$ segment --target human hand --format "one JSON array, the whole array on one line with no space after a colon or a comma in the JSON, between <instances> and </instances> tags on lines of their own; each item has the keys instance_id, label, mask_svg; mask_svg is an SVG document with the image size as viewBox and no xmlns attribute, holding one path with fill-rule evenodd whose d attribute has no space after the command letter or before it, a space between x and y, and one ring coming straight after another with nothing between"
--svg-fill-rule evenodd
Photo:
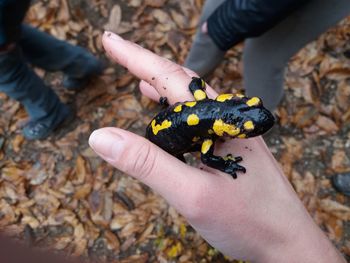
<instances>
[{"instance_id":1,"label":"human hand","mask_svg":"<svg viewBox=\"0 0 350 263\"><path fill-rule=\"evenodd\" d=\"M116 128L103 128L93 132L89 141L92 148L104 159L115 167L141 181L160 194L185 217L198 233L212 245L226 255L254 262L343 262L341 257L332 245L310 217L261 138L228 141L216 148L218 154L222 155L232 152L243 157L242 165L247 168L247 174L239 174L236 181L229 175L207 167L202 170L187 165L164 151L146 139L124 130ZM140 87L144 94L156 100L161 96L167 97L170 104L180 101L193 100L192 96L188 89L188 85L194 73L177 65L107 31L103 37L103 44L108 54L116 61L142 80ZM208 85L207 90L209 97L215 97L216 93Z\"/></svg>"}]
</instances>

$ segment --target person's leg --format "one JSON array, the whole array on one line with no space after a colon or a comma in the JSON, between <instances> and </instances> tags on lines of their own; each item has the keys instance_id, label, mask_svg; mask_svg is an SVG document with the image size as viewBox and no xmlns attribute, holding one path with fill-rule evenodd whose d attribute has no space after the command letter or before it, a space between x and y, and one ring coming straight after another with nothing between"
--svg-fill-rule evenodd
<instances>
[{"instance_id":1,"label":"person's leg","mask_svg":"<svg viewBox=\"0 0 350 263\"><path fill-rule=\"evenodd\" d=\"M75 86L83 85L85 79L92 76L101 74L103 68L101 62L86 50L80 47L72 45L64 41L55 38L35 28L28 25L22 25L22 34L19 43L23 51L24 56L29 63L49 71L64 71L66 78L63 84L69 88L80 88Z\"/></svg>"},{"instance_id":2,"label":"person's leg","mask_svg":"<svg viewBox=\"0 0 350 263\"><path fill-rule=\"evenodd\" d=\"M184 64L184 66L196 72L199 76L204 77L214 71L218 64L223 60L225 53L219 49L211 39L208 34L202 33L201 28L202 25L215 10L219 6L226 0L206 0L206 1L203 7L198 28L188 55Z\"/></svg>"},{"instance_id":3,"label":"person's leg","mask_svg":"<svg viewBox=\"0 0 350 263\"><path fill-rule=\"evenodd\" d=\"M272 29L260 37L245 41L245 45L243 55L243 70L244 86L248 96L256 96L261 97L266 107L271 110L275 110L279 103L283 95L284 71L287 64L291 56L292 56L309 42L313 40L328 29L347 16L350 12L350 4L348 0L339 0L335 1L323 0L311 0L310 2L292 14Z\"/></svg>"},{"instance_id":4,"label":"person's leg","mask_svg":"<svg viewBox=\"0 0 350 263\"><path fill-rule=\"evenodd\" d=\"M0 92L4 92L10 97L20 102L25 108L31 120L23 130L24 134L27 139L40 139L45 137L57 127L69 114L68 107L61 103L57 95L48 87L42 81L26 64L21 53L21 49L17 46L10 51L0 53Z\"/></svg>"}]
</instances>

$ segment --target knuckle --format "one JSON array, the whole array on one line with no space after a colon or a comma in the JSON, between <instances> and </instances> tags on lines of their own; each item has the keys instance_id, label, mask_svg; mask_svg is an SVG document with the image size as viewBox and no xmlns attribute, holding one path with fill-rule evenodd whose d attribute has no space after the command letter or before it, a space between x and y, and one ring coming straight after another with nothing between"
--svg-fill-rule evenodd
<instances>
[{"instance_id":1,"label":"knuckle","mask_svg":"<svg viewBox=\"0 0 350 263\"><path fill-rule=\"evenodd\" d=\"M133 160L133 161L129 163L128 167L126 167L126 170L131 173L138 177L139 179L143 179L152 173L154 170L156 162L156 151L152 151L151 145L148 143L144 143L133 152L131 152L129 156L129 160Z\"/></svg>"},{"instance_id":2,"label":"knuckle","mask_svg":"<svg viewBox=\"0 0 350 263\"><path fill-rule=\"evenodd\" d=\"M168 78L168 77L181 75L184 74L185 74L185 72L182 67L176 64L165 58L162 58L158 63L159 72L157 73L154 79L155 80L155 84L157 87L161 87L164 86L165 83Z\"/></svg>"}]
</instances>

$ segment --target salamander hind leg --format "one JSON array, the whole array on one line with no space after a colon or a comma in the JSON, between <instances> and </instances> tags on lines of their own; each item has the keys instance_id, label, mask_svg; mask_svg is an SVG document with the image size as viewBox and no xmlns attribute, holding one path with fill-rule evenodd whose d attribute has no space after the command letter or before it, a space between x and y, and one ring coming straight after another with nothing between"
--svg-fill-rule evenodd
<instances>
[{"instance_id":1,"label":"salamander hind leg","mask_svg":"<svg viewBox=\"0 0 350 263\"><path fill-rule=\"evenodd\" d=\"M183 154L179 154L179 155L174 156L181 161L185 163L186 163L186 160Z\"/></svg>"},{"instance_id":2,"label":"salamander hind leg","mask_svg":"<svg viewBox=\"0 0 350 263\"><path fill-rule=\"evenodd\" d=\"M205 83L203 79L195 77L193 77L192 80L189 85L189 88L194 97L196 101L198 101L202 100L207 99L207 96L205 92Z\"/></svg>"},{"instance_id":3,"label":"salamander hind leg","mask_svg":"<svg viewBox=\"0 0 350 263\"><path fill-rule=\"evenodd\" d=\"M241 172L245 174L246 170L243 166L237 164L242 161L242 157L238 156L239 157L234 157L230 154L229 154L225 157L216 156L213 154L214 148L214 143L212 139L205 139L202 145L201 152L201 158L202 162L210 167L214 168L229 174L235 179L237 178L237 172Z\"/></svg>"}]
</instances>

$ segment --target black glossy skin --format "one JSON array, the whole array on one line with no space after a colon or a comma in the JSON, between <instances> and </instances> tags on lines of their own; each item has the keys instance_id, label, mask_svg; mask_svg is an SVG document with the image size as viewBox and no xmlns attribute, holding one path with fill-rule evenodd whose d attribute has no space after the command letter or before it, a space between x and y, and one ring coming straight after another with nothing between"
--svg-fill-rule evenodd
<instances>
[{"instance_id":1,"label":"black glossy skin","mask_svg":"<svg viewBox=\"0 0 350 263\"><path fill-rule=\"evenodd\" d=\"M237 164L243 159L239 157L234 158L230 155L226 157L213 156L214 144L216 139L223 136L232 138L243 137L247 138L261 135L270 129L274 123L274 117L262 104L258 98L253 99L241 96L235 96L224 101L219 101L206 98L199 98L201 100L190 102L195 105L186 106L187 102L177 103L160 112L151 122L147 128L146 137L151 141L169 153L183 160L183 153L200 151L204 140L212 140L212 145L208 152L202 150L202 161L209 166L231 174L236 179L236 171L245 172L245 168ZM214 123L225 123L226 126L233 125L240 130L239 134L230 135L226 132L220 133L220 129L221 125L214 125ZM193 94L198 89L204 90L204 82L198 78L194 78L191 83L190 89ZM156 124L162 124L164 120L167 124L155 133L152 127L152 121ZM197 121L188 123L188 116L195 113ZM254 128L243 124L247 122L253 123ZM175 111L176 107L178 109L181 104L181 111ZM251 101L258 102L251 105Z\"/></svg>"}]
</instances>

